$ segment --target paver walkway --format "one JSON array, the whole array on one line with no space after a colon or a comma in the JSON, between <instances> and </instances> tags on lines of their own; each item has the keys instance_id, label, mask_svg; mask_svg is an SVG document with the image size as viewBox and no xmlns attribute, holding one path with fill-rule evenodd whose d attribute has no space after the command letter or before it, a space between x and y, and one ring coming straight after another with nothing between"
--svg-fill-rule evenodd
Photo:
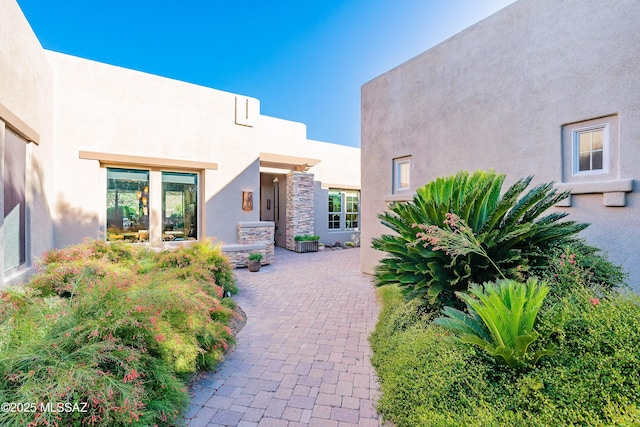
<instances>
[{"instance_id":1,"label":"paver walkway","mask_svg":"<svg viewBox=\"0 0 640 427\"><path fill-rule=\"evenodd\" d=\"M243 269L236 270L240 292L235 299L247 314L247 323L238 336L237 346L215 373L210 373L193 386L191 406L186 416L189 427L238 426L313 426L330 427L355 426L376 427L380 424L372 403L378 392L378 384L369 360L370 352L368 337L376 322L378 311L374 289L369 277L359 272L359 250L351 249L299 254L277 248L275 262L256 273Z\"/></svg>"}]
</instances>

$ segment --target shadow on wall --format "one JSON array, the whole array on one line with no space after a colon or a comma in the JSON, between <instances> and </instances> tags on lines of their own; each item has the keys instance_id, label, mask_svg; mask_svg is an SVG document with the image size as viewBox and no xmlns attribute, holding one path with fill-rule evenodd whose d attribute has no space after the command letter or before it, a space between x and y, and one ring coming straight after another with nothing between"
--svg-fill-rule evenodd
<instances>
[{"instance_id":1,"label":"shadow on wall","mask_svg":"<svg viewBox=\"0 0 640 427\"><path fill-rule=\"evenodd\" d=\"M49 207L48 199L45 187L45 174L39 161L32 155L31 168L31 174L30 178L31 182L32 202L30 208L30 213L31 229L38 232L30 234L32 256L39 257L43 253L54 245L54 230L53 219Z\"/></svg>"},{"instance_id":2,"label":"shadow on wall","mask_svg":"<svg viewBox=\"0 0 640 427\"><path fill-rule=\"evenodd\" d=\"M62 247L79 243L86 238L98 238L100 229L98 215L94 213L87 213L80 208L72 206L64 200L63 196L60 194L55 208L59 219L55 220L54 229L54 238L56 247Z\"/></svg>"},{"instance_id":3,"label":"shadow on wall","mask_svg":"<svg viewBox=\"0 0 640 427\"><path fill-rule=\"evenodd\" d=\"M238 222L259 221L260 217L260 159L258 158L236 176L226 185L206 201L206 236L216 237L219 241L226 243L236 243ZM243 210L243 191L253 191L253 209L249 211Z\"/></svg>"}]
</instances>

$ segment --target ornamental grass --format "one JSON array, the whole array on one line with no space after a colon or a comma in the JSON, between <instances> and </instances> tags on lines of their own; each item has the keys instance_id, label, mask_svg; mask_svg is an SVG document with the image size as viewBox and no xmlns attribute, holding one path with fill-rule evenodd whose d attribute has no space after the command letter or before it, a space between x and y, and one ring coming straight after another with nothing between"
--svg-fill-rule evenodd
<instances>
[{"instance_id":1,"label":"ornamental grass","mask_svg":"<svg viewBox=\"0 0 640 427\"><path fill-rule=\"evenodd\" d=\"M156 252L124 244L110 244L103 241L88 241L83 244L46 253L40 262L39 272L26 287L9 289L1 292L0 319L0 401L33 403L36 410L0 412L0 426L42 425L81 426L179 425L188 402L186 384L192 374L200 370L212 370L222 360L224 352L235 341L228 324L234 313L232 300L222 296L236 290L231 268L222 252L208 240L167 252ZM72 411L46 411L48 404L68 404Z\"/></svg>"}]
</instances>

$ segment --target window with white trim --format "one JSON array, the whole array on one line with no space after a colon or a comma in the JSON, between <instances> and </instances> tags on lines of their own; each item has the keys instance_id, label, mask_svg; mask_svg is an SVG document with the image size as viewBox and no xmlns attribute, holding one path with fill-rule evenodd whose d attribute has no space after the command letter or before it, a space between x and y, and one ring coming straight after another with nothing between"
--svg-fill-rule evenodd
<instances>
[{"instance_id":1,"label":"window with white trim","mask_svg":"<svg viewBox=\"0 0 640 427\"><path fill-rule=\"evenodd\" d=\"M345 206L346 217L345 228L348 230L356 230L359 226L359 204L359 191L345 191L345 197L346 201Z\"/></svg>"},{"instance_id":2,"label":"window with white trim","mask_svg":"<svg viewBox=\"0 0 640 427\"><path fill-rule=\"evenodd\" d=\"M566 183L609 181L618 179L619 133L619 115L610 115L573 123L562 125L562 180Z\"/></svg>"},{"instance_id":3,"label":"window with white trim","mask_svg":"<svg viewBox=\"0 0 640 427\"><path fill-rule=\"evenodd\" d=\"M359 228L360 206L360 192L356 190L346 190L332 189L328 191L328 227L330 231L351 231Z\"/></svg>"},{"instance_id":4,"label":"window with white trim","mask_svg":"<svg viewBox=\"0 0 640 427\"><path fill-rule=\"evenodd\" d=\"M573 161L574 169L574 174L591 173L599 173L606 172L605 149L608 145L608 126L605 125L592 128L573 130L573 145L574 157Z\"/></svg>"},{"instance_id":5,"label":"window with white trim","mask_svg":"<svg viewBox=\"0 0 640 427\"><path fill-rule=\"evenodd\" d=\"M404 156L406 157L397 158L393 159L393 193L396 194L400 192L404 192L410 190L411 160L411 156Z\"/></svg>"},{"instance_id":6,"label":"window with white trim","mask_svg":"<svg viewBox=\"0 0 640 427\"><path fill-rule=\"evenodd\" d=\"M337 190L329 190L328 195L328 226L329 230L337 230L341 229L342 217L342 195L341 191Z\"/></svg>"}]
</instances>

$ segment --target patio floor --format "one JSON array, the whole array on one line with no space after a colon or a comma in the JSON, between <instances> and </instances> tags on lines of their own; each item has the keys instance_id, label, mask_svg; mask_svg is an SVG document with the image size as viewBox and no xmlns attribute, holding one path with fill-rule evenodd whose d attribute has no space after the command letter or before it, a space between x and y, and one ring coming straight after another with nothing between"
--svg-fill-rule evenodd
<instances>
[{"instance_id":1,"label":"patio floor","mask_svg":"<svg viewBox=\"0 0 640 427\"><path fill-rule=\"evenodd\" d=\"M239 426L319 426L324 427L379 426L379 418L372 404L378 394L378 384L369 360L370 352L368 337L376 323L378 310L371 278L359 272L359 249L349 249L300 254L276 248L275 262L256 273L243 269L236 270L240 292L235 298L247 315L247 323L238 336L237 346L214 373L209 373L193 385L191 406L186 416L188 427Z\"/></svg>"}]
</instances>

